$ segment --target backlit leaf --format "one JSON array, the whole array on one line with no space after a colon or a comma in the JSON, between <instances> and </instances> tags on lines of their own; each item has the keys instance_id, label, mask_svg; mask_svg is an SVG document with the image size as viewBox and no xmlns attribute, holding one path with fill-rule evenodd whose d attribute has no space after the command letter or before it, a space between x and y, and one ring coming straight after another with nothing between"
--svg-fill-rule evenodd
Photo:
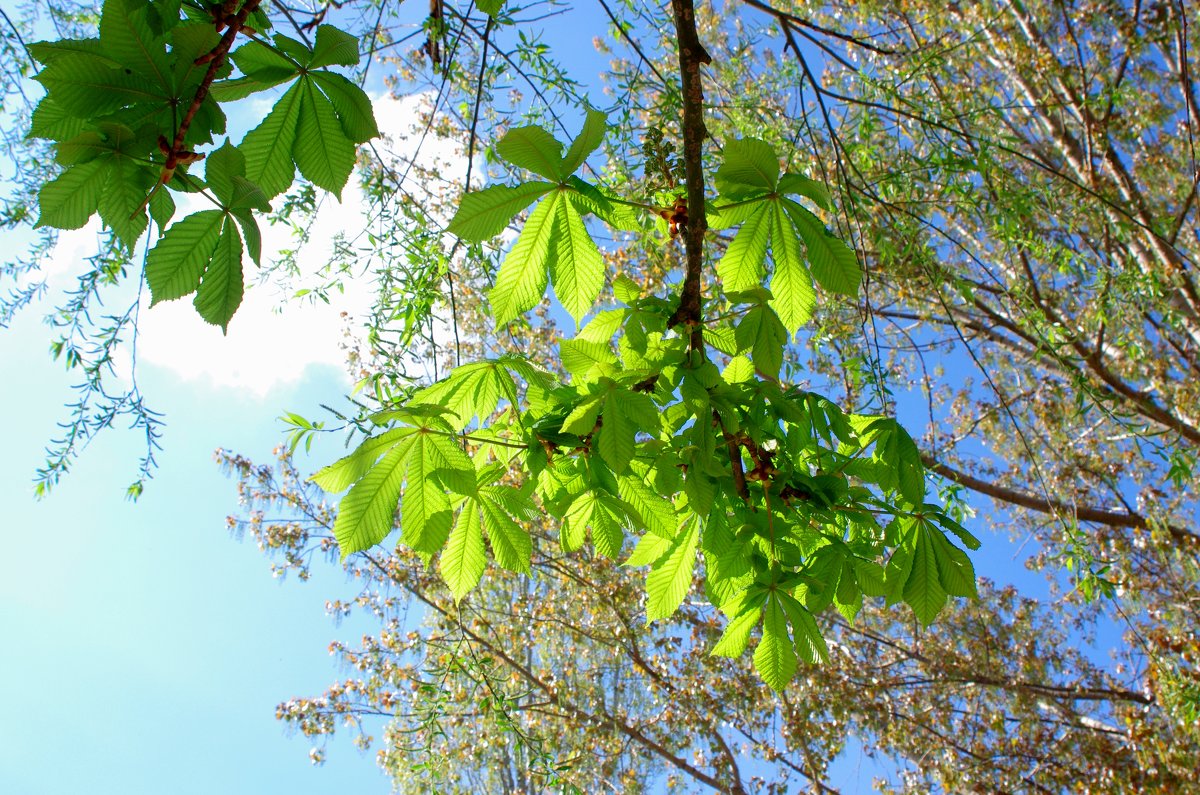
<instances>
[{"instance_id":1,"label":"backlit leaf","mask_svg":"<svg viewBox=\"0 0 1200 795\"><path fill-rule=\"evenodd\" d=\"M541 202L530 215L516 242L506 256L496 276L495 285L489 293L489 299L497 324L501 325L514 319L540 302L548 285L547 261L555 241L557 215L555 209L560 194L554 193Z\"/></svg>"}]
</instances>

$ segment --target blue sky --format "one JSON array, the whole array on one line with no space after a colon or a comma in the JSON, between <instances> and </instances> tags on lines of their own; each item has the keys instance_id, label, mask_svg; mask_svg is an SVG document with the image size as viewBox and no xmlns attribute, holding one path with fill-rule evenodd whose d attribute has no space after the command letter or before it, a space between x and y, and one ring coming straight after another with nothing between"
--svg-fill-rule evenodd
<instances>
[{"instance_id":1,"label":"blue sky","mask_svg":"<svg viewBox=\"0 0 1200 795\"><path fill-rule=\"evenodd\" d=\"M344 395L347 382L340 369L325 363L305 368L297 379L267 385L225 384L144 362L139 376L155 407L169 417L161 471L135 506L122 497L141 451L136 433L103 433L48 500L34 501L31 477L70 393L67 375L45 353L46 329L40 323L43 303L0 335L0 353L9 386L0 392L0 411L9 419L0 469L7 547L0 566L0 633L7 649L0 662L0 791L30 795L73 792L118 793L387 792L391 789L370 754L363 756L347 742L334 743L326 766L314 769L308 762L306 739L288 736L274 717L275 703L294 695L314 695L341 673L325 648L331 639L360 637L365 628L350 621L335 627L324 613L324 600L351 592L340 572L321 569L308 584L274 581L254 543L231 540L224 519L237 506L233 483L219 472L211 457L218 445L267 461L281 434L275 418L284 407L305 411Z\"/></svg>"}]
</instances>

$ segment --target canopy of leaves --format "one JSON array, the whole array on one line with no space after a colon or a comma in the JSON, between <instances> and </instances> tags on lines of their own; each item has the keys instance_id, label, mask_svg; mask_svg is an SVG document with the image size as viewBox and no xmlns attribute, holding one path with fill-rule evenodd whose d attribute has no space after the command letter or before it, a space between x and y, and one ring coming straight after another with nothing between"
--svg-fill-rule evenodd
<instances>
[{"instance_id":1,"label":"canopy of leaves","mask_svg":"<svg viewBox=\"0 0 1200 795\"><path fill-rule=\"evenodd\" d=\"M1187 63L1200 42L1185 7L1162 3L761 3L696 8L707 103L708 236L699 348L677 321L687 215L676 32L659 5L613 7L613 111L585 113L580 89L526 23L537 8L444 6L422 49L385 56L409 85L437 91L427 122L458 136L474 169L488 145L487 186L431 204L402 194L391 163L367 162L374 207L396 227L369 254L403 250L408 260L383 275L374 337L354 366L366 369L354 452L315 476L324 489L349 492L336 515L285 458L281 480L239 458L226 461L248 484L247 509L287 506L297 521L246 525L301 575L323 549L365 583L359 605L383 620L379 633L339 653L358 673L320 698L287 701L279 714L313 737L332 732L347 717L390 716L380 760L407 791L644 790L662 780L727 792L823 787L847 740L888 759L888 787L913 791L1181 791L1197 786L1196 420L1200 301L1196 296L1195 85ZM278 85L285 99L239 147L245 160L204 173L215 204L176 237L213 254L199 266L172 259L154 298L191 287L206 318L237 308L227 261L251 248L251 234L212 179L242 177L273 200L298 173L319 187L340 192L353 165L345 148L378 132L325 66L350 63L346 36L317 26L317 44L265 35L232 52L240 76L219 75L209 98L224 102ZM47 225L100 215L125 250L142 233L96 194L93 181L138 171L138 203L162 180L167 155L119 114L144 104L108 65L102 106L44 129L71 181L49 192ZM1048 601L975 579L969 555L983 529L988 546L1014 535L1049 577ZM466 365L413 391L400 358L434 310L453 315L456 343L428 332L429 357ZM204 101L187 144L216 151L219 104ZM36 51L64 105L84 101L53 53ZM169 27L158 22L167 71L187 70ZM120 69L128 57L111 22L98 36ZM356 32L413 21L369 9ZM992 498L999 509L969 521L968 491ZM412 599L426 609L426 627L410 637L404 611ZM165 184L181 192L198 183L183 163ZM319 164L296 147L317 140L329 155ZM568 314L582 329L571 339L556 331ZM47 126L65 114L51 103L38 111ZM1111 660L1095 652L1096 632L1113 645ZM170 218L159 188L147 208ZM927 430L917 443L893 417ZM64 147L91 118L93 136ZM382 328L402 320L404 345ZM398 527L398 546L374 548Z\"/></svg>"}]
</instances>

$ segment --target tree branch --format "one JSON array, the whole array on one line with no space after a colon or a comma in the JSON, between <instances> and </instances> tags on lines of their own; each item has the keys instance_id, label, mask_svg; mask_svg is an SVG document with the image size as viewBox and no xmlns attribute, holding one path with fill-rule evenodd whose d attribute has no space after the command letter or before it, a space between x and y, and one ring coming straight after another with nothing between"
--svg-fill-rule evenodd
<instances>
[{"instance_id":1,"label":"tree branch","mask_svg":"<svg viewBox=\"0 0 1200 795\"><path fill-rule=\"evenodd\" d=\"M1004 486L973 476L942 463L929 455L922 455L923 462L928 469L956 483L997 500L1055 516L1074 516L1077 521L1098 523L1109 526L1147 530L1151 529L1151 522L1145 517L1136 513L1110 511L1094 507L1072 505L1052 498L1042 497L1017 489ZM1176 539L1194 544L1200 543L1200 537L1192 531L1174 524L1164 523L1163 527Z\"/></svg>"},{"instance_id":2,"label":"tree branch","mask_svg":"<svg viewBox=\"0 0 1200 795\"><path fill-rule=\"evenodd\" d=\"M687 221L684 230L686 250L686 270L679 306L668 322L668 326L684 325L690 333L690 348L703 353L701 279L704 255L704 238L707 228L705 209L705 182L703 168L703 143L708 134L704 121L701 65L711 63L711 57L699 41L692 0L671 0L677 33L683 104L683 154L687 192Z\"/></svg>"}]
</instances>

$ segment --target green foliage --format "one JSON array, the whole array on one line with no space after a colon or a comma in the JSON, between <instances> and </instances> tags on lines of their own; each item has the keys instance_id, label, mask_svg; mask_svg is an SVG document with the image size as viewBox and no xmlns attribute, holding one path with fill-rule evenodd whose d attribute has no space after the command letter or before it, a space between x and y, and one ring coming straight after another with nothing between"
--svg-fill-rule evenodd
<instances>
[{"instance_id":1,"label":"green foliage","mask_svg":"<svg viewBox=\"0 0 1200 795\"><path fill-rule=\"evenodd\" d=\"M244 286L243 253L258 263L262 248L255 213L270 211L269 200L291 186L296 170L315 185L340 196L354 166L356 145L379 135L369 100L359 87L326 67L358 64L358 39L331 26L319 25L312 48L281 34L251 40L231 50L243 29L262 30L270 24L252 2L228 18L220 6L213 7L211 20L193 10L181 18L179 4L105 0L97 38L34 43L29 50L43 67L37 78L47 91L34 113L31 136L52 140L62 173L39 192L39 226L72 229L83 227L95 213L130 253L153 221L159 232L146 261L146 278L155 302L196 294L194 304L202 318L225 329L241 303ZM228 143L206 155L200 150L225 131L226 116L221 104L290 83L263 121L236 148ZM217 208L191 214L167 227L177 208L171 192L200 194ZM190 173L190 165L205 160L203 180ZM231 61L241 74L234 77Z\"/></svg>"},{"instance_id":2,"label":"green foliage","mask_svg":"<svg viewBox=\"0 0 1200 795\"><path fill-rule=\"evenodd\" d=\"M702 553L704 596L730 620L714 654L740 656L758 630L753 666L771 689L784 689L802 660L813 664L828 656L816 616L831 606L852 622L867 597L909 603L921 623L931 623L951 596L974 596L974 569L947 531L969 545L974 540L926 497L924 467L914 441L891 417L849 415L825 398L786 383L786 347L816 310L818 285L825 293L856 296L861 277L856 255L799 199L826 213L833 201L825 186L797 173L783 173L774 147L754 138L725 141L710 211L714 228L738 228L694 317L684 296L644 294L635 281L610 271L588 224L649 233L652 224L687 230L687 206L675 183L682 165L659 131L647 145L647 165L661 170L665 188L650 197L620 197L577 176L609 132L606 114L588 109L580 132L567 146L538 125L512 127L494 144L496 156L537 179L470 192L461 201L447 231L472 244L491 241L533 205L494 277L489 303L496 325L512 324L547 298L548 289L583 330L559 344L563 374L545 372L520 355L470 363L369 418L376 429L354 451L311 477L326 492L344 492L332 530L343 558L383 542L398 526L402 542L437 569L456 601L476 589L491 559L504 570L529 573L534 549L527 524L543 513L558 520L561 548L570 553L590 543L597 554L647 568L644 611L647 622L670 618L692 594ZM358 39L328 25L318 25L312 46L282 34L255 36L234 49L239 34L264 26L255 1L180 14L177 6L106 0L98 38L33 45L46 93L33 132L54 142L61 175L41 189L39 224L78 229L97 213L130 253L153 220L158 230L144 264L154 303L192 295L200 317L226 329L243 298L243 253L258 262L262 246L256 219L297 177L340 197L356 162L356 146L379 134L368 99L356 85L326 67L357 64ZM223 105L271 89L281 92L271 109L239 144L210 149L226 128ZM174 193L189 193L213 205L174 221ZM292 417L293 447L317 426ZM494 17L501 3L480 7ZM203 179L190 172L202 160Z\"/></svg>"},{"instance_id":3,"label":"green foliage","mask_svg":"<svg viewBox=\"0 0 1200 795\"><path fill-rule=\"evenodd\" d=\"M603 139L604 117L592 111L564 158L562 144L538 126L513 128L496 144L497 155L543 179L485 188L465 195L448 229L470 243L499 236L519 211L537 201L499 268L489 299L497 324L513 321L544 299L548 286L576 321L591 317L575 337L560 342L563 379L516 355L466 364L375 421L393 428L364 441L359 450L313 477L330 492L349 488L334 528L343 556L368 548L392 532L398 501L402 539L428 560L438 555L440 576L458 600L475 588L486 570L487 549L503 569L527 571L531 544L520 523L539 508L559 520L561 548L570 553L590 542L595 553L646 567L646 621L670 618L692 591L699 552L704 551L704 593L731 621L714 654L740 656L758 626L754 665L768 686L783 689L799 662L816 663L828 655L815 615L831 605L852 621L866 597L909 603L922 623L932 622L950 596L975 596L971 562L943 529L975 547L974 540L936 505L926 503L924 467L913 439L890 417L845 414L832 401L780 382L789 336L812 315L816 296L813 280L830 293L855 294L861 275L853 252L789 194L829 207L824 187L798 174L780 175L777 154L761 140L730 141L715 181L721 195L714 205L717 222L742 227L717 267L725 289L705 302L704 347L670 326L674 302L642 293L627 277L611 277L616 303L597 305L607 268L582 216L589 213L614 226L630 221L614 207L650 207L614 197L572 175ZM763 285L768 252L774 269L769 291ZM501 476L514 478L521 488L491 485Z\"/></svg>"}]
</instances>

